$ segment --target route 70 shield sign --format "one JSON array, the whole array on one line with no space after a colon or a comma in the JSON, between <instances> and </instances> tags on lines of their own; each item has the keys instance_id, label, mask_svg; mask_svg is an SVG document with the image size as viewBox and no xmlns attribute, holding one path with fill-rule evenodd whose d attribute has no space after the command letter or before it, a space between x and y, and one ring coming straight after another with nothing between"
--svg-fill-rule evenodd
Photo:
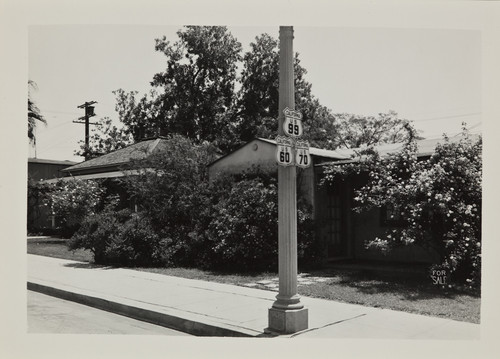
<instances>
[{"instance_id":1,"label":"route 70 shield sign","mask_svg":"<svg viewBox=\"0 0 500 359\"><path fill-rule=\"evenodd\" d=\"M293 148L293 144L291 139L285 137L279 136L276 138L277 146L276 155L276 159L279 165L284 166L290 166L294 164Z\"/></svg>"},{"instance_id":2,"label":"route 70 shield sign","mask_svg":"<svg viewBox=\"0 0 500 359\"><path fill-rule=\"evenodd\" d=\"M306 141L297 141L296 144L296 150L295 161L296 165L300 167L305 168L309 167L311 164L311 157L309 151L309 143Z\"/></svg>"}]
</instances>

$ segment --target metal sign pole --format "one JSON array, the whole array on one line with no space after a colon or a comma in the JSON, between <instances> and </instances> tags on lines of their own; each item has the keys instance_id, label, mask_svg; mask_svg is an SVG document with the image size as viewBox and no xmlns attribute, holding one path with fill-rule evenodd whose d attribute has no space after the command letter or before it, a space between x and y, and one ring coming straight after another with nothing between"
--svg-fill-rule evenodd
<instances>
[{"instance_id":1,"label":"metal sign pole","mask_svg":"<svg viewBox=\"0 0 500 359\"><path fill-rule=\"evenodd\" d=\"M273 305L269 310L269 331L284 333L294 333L306 329L308 325L308 312L301 302L297 292L297 219L296 196L296 165L279 165L278 170L278 209L279 231L278 239L279 245L279 292ZM279 117L278 136L284 136L283 124L285 120L284 110L295 108L295 102L293 56L293 26L280 26L280 55L279 64L280 68L279 87Z\"/></svg>"}]
</instances>

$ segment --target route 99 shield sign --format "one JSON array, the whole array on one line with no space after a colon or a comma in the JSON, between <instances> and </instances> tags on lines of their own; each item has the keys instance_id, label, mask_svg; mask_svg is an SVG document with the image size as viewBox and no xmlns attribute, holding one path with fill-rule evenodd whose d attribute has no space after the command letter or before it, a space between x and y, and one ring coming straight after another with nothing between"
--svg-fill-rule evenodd
<instances>
[{"instance_id":1,"label":"route 99 shield sign","mask_svg":"<svg viewBox=\"0 0 500 359\"><path fill-rule=\"evenodd\" d=\"M284 166L290 166L294 164L293 148L293 144L290 138L279 136L276 139L277 144L276 159L279 165Z\"/></svg>"},{"instance_id":2,"label":"route 99 shield sign","mask_svg":"<svg viewBox=\"0 0 500 359\"><path fill-rule=\"evenodd\" d=\"M300 112L292 110L286 107L283 111L285 116L285 119L283 123L283 130L286 135L292 137L297 138L301 136L303 132L302 123L301 118L302 120L302 115Z\"/></svg>"},{"instance_id":3,"label":"route 99 shield sign","mask_svg":"<svg viewBox=\"0 0 500 359\"><path fill-rule=\"evenodd\" d=\"M309 143L306 141L297 141L296 144L296 148L295 161L296 165L300 167L305 168L309 167L311 164L311 159L309 151Z\"/></svg>"}]
</instances>

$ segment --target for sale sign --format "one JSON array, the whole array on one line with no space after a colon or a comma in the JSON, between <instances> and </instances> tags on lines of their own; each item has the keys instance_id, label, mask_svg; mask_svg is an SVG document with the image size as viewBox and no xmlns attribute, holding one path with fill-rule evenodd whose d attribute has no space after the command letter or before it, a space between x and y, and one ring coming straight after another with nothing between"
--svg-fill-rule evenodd
<instances>
[{"instance_id":1,"label":"for sale sign","mask_svg":"<svg viewBox=\"0 0 500 359\"><path fill-rule=\"evenodd\" d=\"M285 116L285 119L283 123L283 127L284 133L288 136L295 138L301 137L303 132L302 123L302 115L300 112L292 110L286 107L283 111Z\"/></svg>"},{"instance_id":2,"label":"for sale sign","mask_svg":"<svg viewBox=\"0 0 500 359\"><path fill-rule=\"evenodd\" d=\"M309 167L311 163L311 157L309 151L309 144L307 141L303 141L297 140L295 146L296 149L295 154L295 161L296 165L300 167L305 168Z\"/></svg>"},{"instance_id":3,"label":"for sale sign","mask_svg":"<svg viewBox=\"0 0 500 359\"><path fill-rule=\"evenodd\" d=\"M284 166L290 166L294 164L293 147L292 139L281 136L278 136L276 139L277 144L276 159L279 165Z\"/></svg>"}]
</instances>

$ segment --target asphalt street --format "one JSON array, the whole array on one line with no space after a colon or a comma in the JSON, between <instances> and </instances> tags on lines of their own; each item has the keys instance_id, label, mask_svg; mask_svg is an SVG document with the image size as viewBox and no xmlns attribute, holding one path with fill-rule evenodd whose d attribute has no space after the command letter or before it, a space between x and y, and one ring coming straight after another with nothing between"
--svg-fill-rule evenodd
<instances>
[{"instance_id":1,"label":"asphalt street","mask_svg":"<svg viewBox=\"0 0 500 359\"><path fill-rule=\"evenodd\" d=\"M28 333L53 334L119 334L184 336L188 336L188 334L167 328L136 320L123 316L100 310L84 305L64 300L32 291L28 291L27 297L28 309Z\"/></svg>"}]
</instances>

